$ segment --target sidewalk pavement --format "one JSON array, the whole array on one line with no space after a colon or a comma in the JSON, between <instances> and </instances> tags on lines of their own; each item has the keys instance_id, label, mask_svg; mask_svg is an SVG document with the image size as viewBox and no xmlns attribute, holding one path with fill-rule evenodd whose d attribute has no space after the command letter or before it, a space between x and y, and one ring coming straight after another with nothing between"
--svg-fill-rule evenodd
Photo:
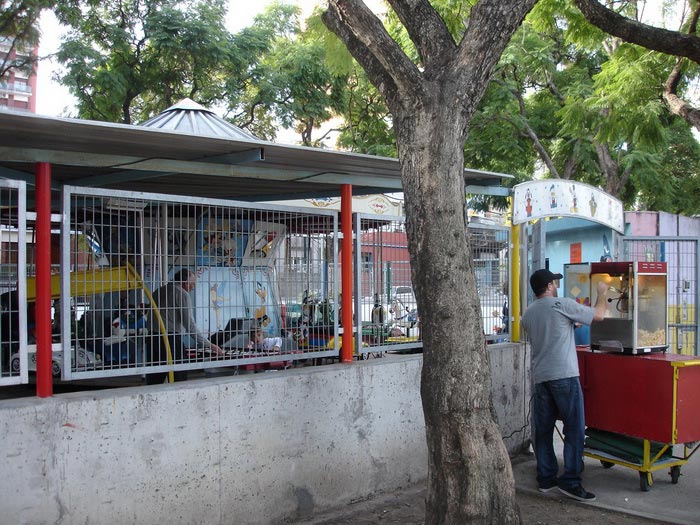
<instances>
[{"instance_id":1,"label":"sidewalk pavement","mask_svg":"<svg viewBox=\"0 0 700 525\"><path fill-rule=\"evenodd\" d=\"M641 492L639 472L633 469L617 465L611 468L604 468L599 461L588 457L584 457L583 487L596 495L596 501L586 504L602 508L674 524L700 524L700 452L681 467L681 475L677 484L672 484L668 468L653 472L653 484L648 492ZM525 492L538 492L534 454L524 460L515 462L513 468L517 490ZM555 448L561 467L563 463L562 456L563 442L555 433ZM567 498L556 490L541 496L556 498ZM676 452L682 452L682 446L677 446Z\"/></svg>"},{"instance_id":2,"label":"sidewalk pavement","mask_svg":"<svg viewBox=\"0 0 700 525\"><path fill-rule=\"evenodd\" d=\"M666 470L660 470L654 473L654 483L648 492L641 492L638 471L617 465L606 470L597 460L585 458L584 487L597 495L596 502L579 503L556 491L544 494L538 491L535 476L536 469L534 454L517 456L513 462L518 502L525 523L606 523L620 525L647 523L674 524L700 524L700 467L694 460L700 462L700 458L693 458L681 468L681 476L678 484L672 484ZM390 525L422 525L424 521L425 483L419 483L409 487L327 511L315 516L291 521L299 525L367 525L380 523ZM561 466L563 443L557 436L555 446Z\"/></svg>"}]
</instances>

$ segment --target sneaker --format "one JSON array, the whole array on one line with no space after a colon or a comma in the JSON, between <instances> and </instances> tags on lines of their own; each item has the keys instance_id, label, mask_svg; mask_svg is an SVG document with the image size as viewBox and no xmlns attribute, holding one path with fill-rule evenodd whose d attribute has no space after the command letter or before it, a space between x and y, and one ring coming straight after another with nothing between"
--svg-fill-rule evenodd
<instances>
[{"instance_id":1,"label":"sneaker","mask_svg":"<svg viewBox=\"0 0 700 525\"><path fill-rule=\"evenodd\" d=\"M539 485L538 489L540 492L547 493L558 488L557 482L555 481L551 481Z\"/></svg>"},{"instance_id":2,"label":"sneaker","mask_svg":"<svg viewBox=\"0 0 700 525\"><path fill-rule=\"evenodd\" d=\"M576 500L586 502L591 502L596 500L596 496L592 493L586 491L583 487L579 485L580 486L570 488L566 488L558 487L561 492L567 496Z\"/></svg>"}]
</instances>

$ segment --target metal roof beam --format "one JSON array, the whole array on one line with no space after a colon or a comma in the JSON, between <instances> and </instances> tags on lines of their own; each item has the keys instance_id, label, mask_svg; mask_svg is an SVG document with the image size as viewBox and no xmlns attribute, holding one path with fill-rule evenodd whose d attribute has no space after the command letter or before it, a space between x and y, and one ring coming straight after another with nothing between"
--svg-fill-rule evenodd
<instances>
[{"instance_id":1,"label":"metal roof beam","mask_svg":"<svg viewBox=\"0 0 700 525\"><path fill-rule=\"evenodd\" d=\"M327 197L340 197L341 189L334 190L316 191L309 191L293 193L279 194L257 194L253 196L235 197L238 200L250 202L280 200L278 201L301 199L315 199ZM363 186L357 187L353 185L353 196L364 196L376 194L381 189L374 187L368 188Z\"/></svg>"},{"instance_id":2,"label":"metal roof beam","mask_svg":"<svg viewBox=\"0 0 700 525\"><path fill-rule=\"evenodd\" d=\"M24 172L1 166L0 167L0 177L8 179L21 180L25 182L30 185L35 185L35 175Z\"/></svg>"},{"instance_id":3,"label":"metal roof beam","mask_svg":"<svg viewBox=\"0 0 700 525\"><path fill-rule=\"evenodd\" d=\"M224 164L239 164L249 162L265 161L264 148L256 148L254 149L246 150L238 152L208 157L207 158L199 159L203 162L212 162Z\"/></svg>"},{"instance_id":4,"label":"metal roof beam","mask_svg":"<svg viewBox=\"0 0 700 525\"><path fill-rule=\"evenodd\" d=\"M32 149L0 147L0 158L13 162L45 162L64 165L110 168L130 167L131 170L117 173L94 175L73 180L71 184L96 186L105 184L162 177L168 175L180 174L290 181L301 181L328 184L349 184L380 188L390 191L402 189L400 178L371 175L358 175L352 176L346 173L287 169L281 169L276 166L262 167L240 166L199 161L187 161L168 159L145 159L138 157Z\"/></svg>"},{"instance_id":5,"label":"metal roof beam","mask_svg":"<svg viewBox=\"0 0 700 525\"><path fill-rule=\"evenodd\" d=\"M0 159L11 162L47 162L55 164L74 166L110 168L131 167L130 171L123 173L126 178L119 178L118 181L133 180L139 178L136 174L140 172L152 172L145 177L152 178L155 172L159 172L162 176L170 174L184 174L263 179L269 178L292 181L317 176L318 172L291 169L286 171L275 167L261 167L239 166L228 164L219 164L201 161L188 161L168 159L147 159L139 157L78 152L45 150L5 147L0 147ZM80 178L81 185L92 184L93 179L98 180L101 175Z\"/></svg>"},{"instance_id":6,"label":"metal roof beam","mask_svg":"<svg viewBox=\"0 0 700 525\"><path fill-rule=\"evenodd\" d=\"M144 180L166 176L175 175L182 172L168 172L154 171L150 172L133 170L128 170L109 174L95 175L84 177L72 183L81 186L101 186L121 182L127 182L133 180ZM264 151L261 147L256 149L199 159L198 162L226 164L237 164L243 162L259 161L264 160Z\"/></svg>"},{"instance_id":7,"label":"metal roof beam","mask_svg":"<svg viewBox=\"0 0 700 525\"><path fill-rule=\"evenodd\" d=\"M0 166L0 178L4 178L16 180L21 180L25 182L30 186L35 186L35 174L16 170L2 166ZM54 191L59 191L63 188L63 184L53 181L52 180L51 189Z\"/></svg>"},{"instance_id":8,"label":"metal roof beam","mask_svg":"<svg viewBox=\"0 0 700 525\"><path fill-rule=\"evenodd\" d=\"M507 187L495 186L467 185L465 188L465 192L469 194L486 195L507 197L511 195L512 189Z\"/></svg>"}]
</instances>

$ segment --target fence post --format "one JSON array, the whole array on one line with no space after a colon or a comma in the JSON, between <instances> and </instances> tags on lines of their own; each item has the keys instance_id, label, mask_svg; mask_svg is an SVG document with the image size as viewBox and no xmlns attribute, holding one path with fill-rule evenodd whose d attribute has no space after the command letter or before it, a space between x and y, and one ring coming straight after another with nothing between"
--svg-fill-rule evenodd
<instances>
[{"instance_id":1,"label":"fence post","mask_svg":"<svg viewBox=\"0 0 700 525\"><path fill-rule=\"evenodd\" d=\"M37 397L49 397L53 395L52 374L51 300L51 172L49 163L41 162L36 164L36 304L35 317L37 352L36 372L37 376Z\"/></svg>"},{"instance_id":2,"label":"fence post","mask_svg":"<svg viewBox=\"0 0 700 525\"><path fill-rule=\"evenodd\" d=\"M520 335L521 295L520 284L521 280L520 275L520 225L512 225L511 230L511 261L510 276L512 289L511 290L511 301L509 315L511 319L510 327L511 331L511 341L516 342L520 342Z\"/></svg>"},{"instance_id":3,"label":"fence post","mask_svg":"<svg viewBox=\"0 0 700 525\"><path fill-rule=\"evenodd\" d=\"M341 273L342 282L341 286L342 292L341 306L342 310L343 344L341 350L341 362L353 362L353 332L353 291L352 248L352 185L344 183L341 187L341 228L343 236L342 240Z\"/></svg>"}]
</instances>

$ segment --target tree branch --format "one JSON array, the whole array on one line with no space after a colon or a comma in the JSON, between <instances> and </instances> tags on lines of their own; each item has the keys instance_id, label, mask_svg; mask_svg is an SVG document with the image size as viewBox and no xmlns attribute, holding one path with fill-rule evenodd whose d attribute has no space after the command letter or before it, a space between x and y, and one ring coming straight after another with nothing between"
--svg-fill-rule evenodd
<instances>
[{"instance_id":1,"label":"tree branch","mask_svg":"<svg viewBox=\"0 0 700 525\"><path fill-rule=\"evenodd\" d=\"M561 178L559 173L550 156L546 149L539 139L538 135L528 122L524 100L521 93L516 90L512 91L518 102L520 113L527 137L531 140L536 151L537 151L540 158L548 168L552 176L557 179Z\"/></svg>"},{"instance_id":2,"label":"tree branch","mask_svg":"<svg viewBox=\"0 0 700 525\"><path fill-rule=\"evenodd\" d=\"M417 49L423 64L426 70L435 68L439 69L444 62L451 57L456 48L453 38L443 20L427 0L387 0L397 14L400 20L407 30L410 37Z\"/></svg>"},{"instance_id":3,"label":"tree branch","mask_svg":"<svg viewBox=\"0 0 700 525\"><path fill-rule=\"evenodd\" d=\"M455 58L452 62L452 77L461 81L457 91L467 97L479 100L484 93L474 93L470 90L470 86L486 86L493 69L500 58L512 35L521 24L527 14L535 4L537 0L504 0L498 1L480 0L471 10L467 28L459 45ZM471 73L465 75L465 69L473 69Z\"/></svg>"},{"instance_id":4,"label":"tree branch","mask_svg":"<svg viewBox=\"0 0 700 525\"><path fill-rule=\"evenodd\" d=\"M611 195L619 198L631 174L631 167L629 166L619 173L619 166L613 157L608 146L594 141L594 147L596 151L600 170L605 180L605 191Z\"/></svg>"},{"instance_id":5,"label":"tree branch","mask_svg":"<svg viewBox=\"0 0 700 525\"><path fill-rule=\"evenodd\" d=\"M684 57L700 64L700 40L697 36L655 27L632 20L618 14L602 5L597 0L573 0L587 20L592 24L607 33L626 41L652 50L671 55Z\"/></svg>"},{"instance_id":6,"label":"tree branch","mask_svg":"<svg viewBox=\"0 0 700 525\"><path fill-rule=\"evenodd\" d=\"M343 41L352 55L363 68L374 85L378 87L388 104L392 106L395 112L402 106L402 99L410 97L415 103L423 99L422 93L423 81L421 73L389 35L379 20L364 4L361 0L329 0L328 8L321 17L325 25Z\"/></svg>"},{"instance_id":7,"label":"tree branch","mask_svg":"<svg viewBox=\"0 0 700 525\"><path fill-rule=\"evenodd\" d=\"M564 164L561 175L563 179L572 180L577 170L578 170L579 162L580 139L576 139L573 145L572 150L570 154L567 158Z\"/></svg>"},{"instance_id":8,"label":"tree branch","mask_svg":"<svg viewBox=\"0 0 700 525\"><path fill-rule=\"evenodd\" d=\"M682 118L696 129L700 130L700 110L692 106L687 102L679 97L677 93L677 87L681 76L684 58L679 58L674 66L673 70L664 84L662 96L670 112Z\"/></svg>"}]
</instances>

